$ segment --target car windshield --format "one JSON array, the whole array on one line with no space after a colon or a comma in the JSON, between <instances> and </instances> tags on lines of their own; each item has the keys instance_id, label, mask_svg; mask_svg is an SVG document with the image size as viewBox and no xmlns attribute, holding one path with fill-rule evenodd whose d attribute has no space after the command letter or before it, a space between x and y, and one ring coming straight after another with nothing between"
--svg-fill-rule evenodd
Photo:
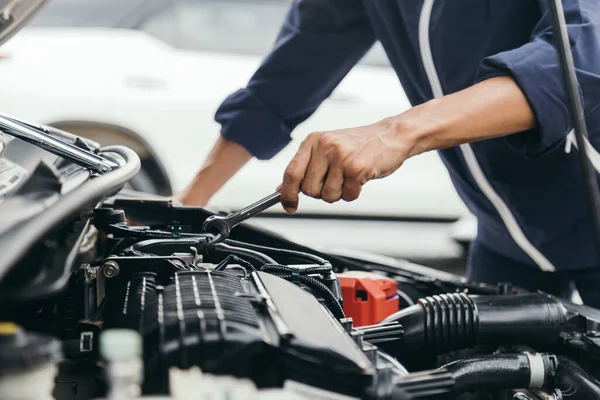
<instances>
[{"instance_id":1,"label":"car windshield","mask_svg":"<svg viewBox=\"0 0 600 400\"><path fill-rule=\"evenodd\" d=\"M171 45L188 50L221 52L239 54L263 55L267 53L274 43L289 5L289 0L53 0L32 22L32 26L58 27L62 26L83 27L115 27L141 30ZM389 66L389 61L381 45L377 42L360 63L377 66Z\"/></svg>"}]
</instances>

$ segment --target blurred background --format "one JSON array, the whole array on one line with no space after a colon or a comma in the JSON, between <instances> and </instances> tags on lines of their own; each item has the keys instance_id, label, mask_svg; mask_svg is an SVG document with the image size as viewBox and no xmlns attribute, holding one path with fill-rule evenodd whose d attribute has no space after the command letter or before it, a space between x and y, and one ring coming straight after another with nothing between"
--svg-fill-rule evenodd
<instances>
[{"instance_id":1,"label":"blurred background","mask_svg":"<svg viewBox=\"0 0 600 400\"><path fill-rule=\"evenodd\" d=\"M0 109L10 115L55 126L105 144L123 144L135 149L142 159L142 170L131 183L133 189L163 195L177 193L191 180L219 133L219 125L214 122L214 112L226 96L246 84L274 43L290 0L52 0L33 21L0 50ZM455 192L443 164L435 152L430 152L411 159L395 174L383 180L368 183L357 202L330 204L302 197L299 215L285 218L278 206L253 222L272 229L302 243L331 250L340 247L406 259L460 273L464 270L466 249L475 234L476 224ZM292 143L272 160L251 162L211 200L210 208L217 210L237 210L272 192L280 182L284 169L304 136L313 131L363 125L406 110L410 106L381 46L377 44L350 73L332 95L311 118L295 130Z\"/></svg>"}]
</instances>

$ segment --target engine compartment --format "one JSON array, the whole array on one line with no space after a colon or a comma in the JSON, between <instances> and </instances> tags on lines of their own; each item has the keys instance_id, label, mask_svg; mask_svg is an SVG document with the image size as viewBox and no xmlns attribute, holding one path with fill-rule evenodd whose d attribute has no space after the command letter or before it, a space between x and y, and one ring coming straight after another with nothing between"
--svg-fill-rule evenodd
<instances>
[{"instance_id":1,"label":"engine compartment","mask_svg":"<svg viewBox=\"0 0 600 400\"><path fill-rule=\"evenodd\" d=\"M197 367L205 374L248 379L258 388L284 388L289 381L336 396L377 399L432 398L512 398L518 393L525 398L550 398L562 387L561 362L587 367L592 374L597 372L599 348L594 336L599 323L596 310L571 304L542 293L527 293L508 285L493 287L457 279L444 281L433 276L331 256L333 262L320 253L282 244L286 241L246 226L223 243L211 244L212 234L194 230L209 213L201 209L175 206L169 201L119 199L91 211L87 245L79 248L78 260L66 287L40 305L56 329L50 330L25 307L17 305L11 319L31 331L50 333L61 340L66 362L79 371L88 371L89 376L61 377L92 398L106 395L111 381L98 363L101 359L101 335L106 331L127 329L138 332L142 339L143 395L170 395L170 371ZM338 276L346 270L372 272L395 280L402 295L399 310L373 326L355 326L345 314ZM129 210L139 222L148 218L151 225L129 226L125 218ZM596 379L582 370L581 376L588 376L593 395L600 393ZM81 398L61 389L56 398Z\"/></svg>"},{"instance_id":2,"label":"engine compartment","mask_svg":"<svg viewBox=\"0 0 600 400\"><path fill-rule=\"evenodd\" d=\"M542 293L531 293L508 284L486 285L408 262L317 251L250 224L239 225L223 243L213 243L214 234L202 231L202 223L212 214L203 208L179 206L167 199L146 197L120 190L140 164L134 153L125 148L103 148L61 132L61 139L83 150L111 160L116 167L102 174L17 139L8 142L2 157L18 167L23 175L1 196L0 213L0 322L0 358L0 392L8 399L170 398L287 399L404 399L423 398L474 399L600 399L600 311ZM386 307L373 311L374 297Z\"/></svg>"}]
</instances>

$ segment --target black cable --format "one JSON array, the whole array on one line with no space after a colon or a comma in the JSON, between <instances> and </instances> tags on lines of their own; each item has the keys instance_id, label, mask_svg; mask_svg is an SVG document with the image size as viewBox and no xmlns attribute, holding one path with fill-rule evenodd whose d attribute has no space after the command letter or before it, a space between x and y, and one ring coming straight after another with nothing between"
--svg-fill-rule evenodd
<instances>
[{"instance_id":1,"label":"black cable","mask_svg":"<svg viewBox=\"0 0 600 400\"><path fill-rule=\"evenodd\" d=\"M299 269L298 272L299 275L309 275L314 274L327 275L332 271L331 267L323 266L317 267L311 267ZM277 272L290 272L292 269L288 266L277 264L267 264L260 268L261 271L270 273Z\"/></svg>"},{"instance_id":2,"label":"black cable","mask_svg":"<svg viewBox=\"0 0 600 400\"><path fill-rule=\"evenodd\" d=\"M266 264L260 268L260 271L265 272L272 274L275 273L291 273L292 269L289 267L284 265L276 264ZM300 270L298 273L300 274Z\"/></svg>"},{"instance_id":3,"label":"black cable","mask_svg":"<svg viewBox=\"0 0 600 400\"><path fill-rule=\"evenodd\" d=\"M303 275L299 275L294 278L300 283L312 289L323 297L326 305L335 317L339 319L345 318L345 314L342 307L329 288L318 280L310 276ZM290 267L290 271L286 272L270 272L270 274L289 281L293 281L293 274Z\"/></svg>"},{"instance_id":4,"label":"black cable","mask_svg":"<svg viewBox=\"0 0 600 400\"><path fill-rule=\"evenodd\" d=\"M600 256L600 194L598 186L596 172L588 157L585 142L588 137L587 127L574 64L564 13L561 0L549 0L554 34L554 45L558 54L565 86L571 120L575 133L580 162L584 177L587 201L591 212L597 243L597 251Z\"/></svg>"},{"instance_id":5,"label":"black cable","mask_svg":"<svg viewBox=\"0 0 600 400\"><path fill-rule=\"evenodd\" d=\"M314 290L322 296L325 302L330 310L336 318L341 319L346 317L343 308L339 302L328 287L318 280L312 277L308 276L302 276L301 274L299 282Z\"/></svg>"},{"instance_id":6,"label":"black cable","mask_svg":"<svg viewBox=\"0 0 600 400\"><path fill-rule=\"evenodd\" d=\"M326 266L312 267L301 269L295 269L288 266L276 264L266 264L259 270L288 280L293 280L293 275L297 274L296 279L307 286L319 292L323 297L331 311L339 318L345 318L342 306L328 287L318 280L307 275L319 273L320 274L325 275L331 272L331 266ZM311 283L310 285L305 282Z\"/></svg>"},{"instance_id":7,"label":"black cable","mask_svg":"<svg viewBox=\"0 0 600 400\"><path fill-rule=\"evenodd\" d=\"M325 276L332 272L332 270L331 266L319 266L317 267L313 267L303 268L302 271L304 275L319 274L323 276Z\"/></svg>"},{"instance_id":8,"label":"black cable","mask_svg":"<svg viewBox=\"0 0 600 400\"><path fill-rule=\"evenodd\" d=\"M228 256L222 261L213 269L216 271L222 271L226 269L231 263L232 262L236 262L241 265L246 269L250 269L252 271L256 271L256 268L249 262L235 255L232 254Z\"/></svg>"},{"instance_id":9,"label":"black cable","mask_svg":"<svg viewBox=\"0 0 600 400\"><path fill-rule=\"evenodd\" d=\"M298 259L315 263L322 265L327 265L331 267L330 262L316 255L308 253L297 251L285 249L275 248L243 242L238 241L230 239L226 239L224 243L230 244L237 247L241 247L254 250L261 251L278 255L286 255L292 257L294 257Z\"/></svg>"},{"instance_id":10,"label":"black cable","mask_svg":"<svg viewBox=\"0 0 600 400\"><path fill-rule=\"evenodd\" d=\"M408 306L411 306L415 304L415 302L404 292L400 290L397 290L396 292L399 297L406 302Z\"/></svg>"},{"instance_id":11,"label":"black cable","mask_svg":"<svg viewBox=\"0 0 600 400\"><path fill-rule=\"evenodd\" d=\"M228 255L233 254L257 264L254 265L278 264L278 262L265 254L251 249L234 246L228 244L222 243L217 243L219 244L207 246L206 251L210 254L219 254L219 253Z\"/></svg>"}]
</instances>

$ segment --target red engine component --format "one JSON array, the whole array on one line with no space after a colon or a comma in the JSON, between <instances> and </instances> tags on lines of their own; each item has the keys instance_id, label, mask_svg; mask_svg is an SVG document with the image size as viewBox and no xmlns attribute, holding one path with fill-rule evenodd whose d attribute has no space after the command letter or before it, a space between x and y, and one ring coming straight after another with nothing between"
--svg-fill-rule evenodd
<instances>
[{"instance_id":1,"label":"red engine component","mask_svg":"<svg viewBox=\"0 0 600 400\"><path fill-rule=\"evenodd\" d=\"M346 316L352 318L355 326L373 325L399 310L399 298L397 294L397 287L396 282L392 279L373 273L357 271L344 272L338 275L339 281L341 286L343 301L343 306Z\"/></svg>"}]
</instances>

